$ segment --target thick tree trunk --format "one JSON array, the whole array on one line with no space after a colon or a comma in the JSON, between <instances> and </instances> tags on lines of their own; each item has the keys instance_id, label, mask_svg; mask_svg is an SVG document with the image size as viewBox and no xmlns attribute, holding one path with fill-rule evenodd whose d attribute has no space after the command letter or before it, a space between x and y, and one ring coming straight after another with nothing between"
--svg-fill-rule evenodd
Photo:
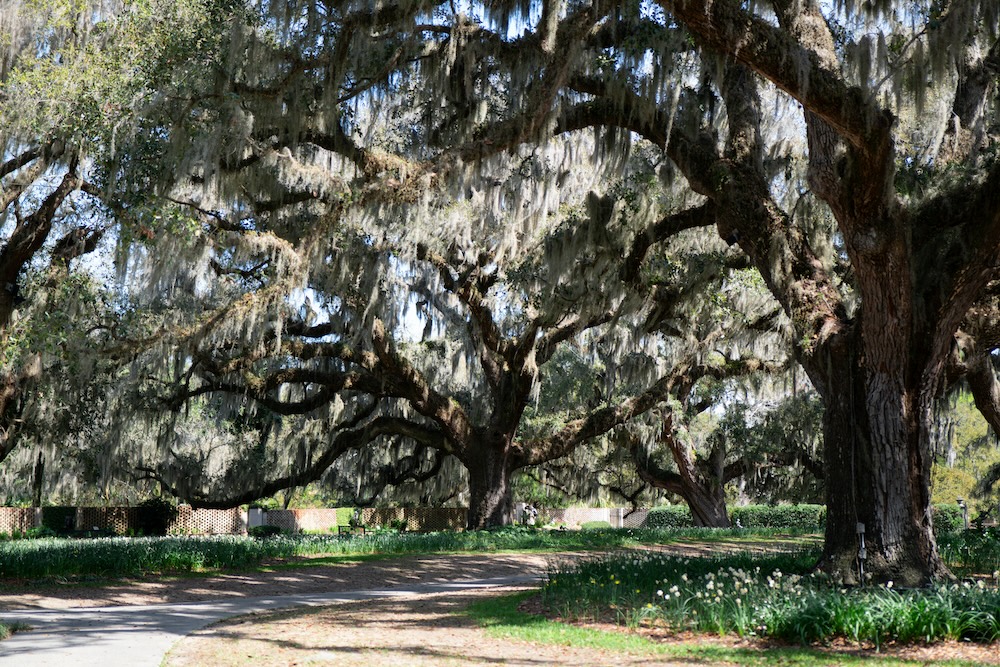
<instances>
[{"instance_id":1,"label":"thick tree trunk","mask_svg":"<svg viewBox=\"0 0 1000 667\"><path fill-rule=\"evenodd\" d=\"M687 485L679 492L689 507L695 525L701 527L726 528L731 526L725 501L724 489L723 485L705 483L700 485Z\"/></svg>"},{"instance_id":2,"label":"thick tree trunk","mask_svg":"<svg viewBox=\"0 0 1000 667\"><path fill-rule=\"evenodd\" d=\"M808 366L825 399L824 442L827 512L824 552L820 568L848 584L866 583L860 580L860 528L863 523L866 557L863 568L867 579L878 582L892 581L901 586L918 586L948 574L937 553L930 520L929 491L930 459L926 451L931 422L931 411L915 404L916 391L887 382L884 374L862 366L856 348L841 339L834 342Z\"/></svg>"},{"instance_id":3,"label":"thick tree trunk","mask_svg":"<svg viewBox=\"0 0 1000 667\"><path fill-rule=\"evenodd\" d=\"M677 472L660 468L654 460L640 451L640 442L634 438L630 443L630 452L641 479L652 486L663 489L681 496L689 507L695 526L724 528L731 526L725 502L725 450L721 443L714 447L707 461L696 461L691 450L673 432L673 413L664 416L664 425L660 441L666 444L677 467Z\"/></svg>"},{"instance_id":4,"label":"thick tree trunk","mask_svg":"<svg viewBox=\"0 0 1000 667\"><path fill-rule=\"evenodd\" d=\"M470 502L467 524L467 529L474 530L512 524L513 520L513 498L510 485L512 471L509 463L510 445L509 440L497 441L482 440L471 448L470 455L463 459L469 474Z\"/></svg>"}]
</instances>

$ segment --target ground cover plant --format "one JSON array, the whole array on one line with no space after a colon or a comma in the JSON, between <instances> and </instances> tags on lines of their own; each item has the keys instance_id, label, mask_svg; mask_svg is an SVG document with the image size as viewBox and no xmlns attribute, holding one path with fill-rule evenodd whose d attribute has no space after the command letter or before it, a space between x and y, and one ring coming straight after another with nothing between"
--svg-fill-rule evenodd
<instances>
[{"instance_id":1,"label":"ground cover plant","mask_svg":"<svg viewBox=\"0 0 1000 667\"><path fill-rule=\"evenodd\" d=\"M521 605L535 593L524 592L517 594L485 599L473 603L465 612L492 636L499 639L569 646L580 646L635 655L647 655L651 659L666 659L684 663L720 665L802 667L861 665L868 667L921 667L931 664L925 659L839 652L812 647L770 646L764 651L755 646L737 646L702 641L700 637L689 641L658 642L640 634L614 632L588 625L571 625L521 611ZM935 659L932 664L942 667L973 667L983 664L974 660L954 659Z\"/></svg>"},{"instance_id":2,"label":"ground cover plant","mask_svg":"<svg viewBox=\"0 0 1000 667\"><path fill-rule=\"evenodd\" d=\"M72 539L51 538L0 543L0 578L29 578L87 576L131 576L154 572L185 572L218 569L247 569L269 561L306 556L396 555L426 553L532 550L592 550L630 547L645 544L664 544L687 539L745 541L767 540L778 534L776 530L708 530L704 529L548 531L526 527L510 527L501 530L468 532L445 532L420 534L389 531L346 537L331 535L280 535L257 538L235 536Z\"/></svg>"},{"instance_id":3,"label":"ground cover plant","mask_svg":"<svg viewBox=\"0 0 1000 667\"><path fill-rule=\"evenodd\" d=\"M691 631L747 637L765 637L806 644L842 638L852 642L877 646L892 641L907 643L954 639L989 642L1000 638L1000 598L995 577L903 591L891 584L849 588L811 570L819 554L812 549L768 556L745 554L694 559L659 553L613 554L553 571L542 593L545 607L567 619L610 620L633 627L644 624L661 626L672 632Z\"/></svg>"}]
</instances>

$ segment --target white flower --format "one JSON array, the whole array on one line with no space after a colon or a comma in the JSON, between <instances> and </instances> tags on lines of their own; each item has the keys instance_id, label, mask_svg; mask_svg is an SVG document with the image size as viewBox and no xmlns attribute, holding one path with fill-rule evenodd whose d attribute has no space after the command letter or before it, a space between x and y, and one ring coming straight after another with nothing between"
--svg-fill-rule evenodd
<instances>
[{"instance_id":1,"label":"white flower","mask_svg":"<svg viewBox=\"0 0 1000 667\"><path fill-rule=\"evenodd\" d=\"M890 590L893 586L893 582L894 581L890 580L886 583L886 588Z\"/></svg>"}]
</instances>

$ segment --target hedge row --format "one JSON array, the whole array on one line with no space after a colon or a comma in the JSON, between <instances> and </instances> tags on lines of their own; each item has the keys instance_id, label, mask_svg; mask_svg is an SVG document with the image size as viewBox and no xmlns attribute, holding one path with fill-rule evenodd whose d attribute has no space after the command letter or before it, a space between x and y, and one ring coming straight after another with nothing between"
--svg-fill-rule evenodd
<instances>
[{"instance_id":1,"label":"hedge row","mask_svg":"<svg viewBox=\"0 0 1000 667\"><path fill-rule=\"evenodd\" d=\"M730 519L733 524L748 528L782 528L812 530L825 527L826 509L824 505L804 504L794 505L758 505L732 506L728 508ZM682 528L695 526L689 508L683 505L651 508L642 527L653 528ZM961 508L956 504L941 504L933 506L934 528L936 533L942 534L960 531L964 528Z\"/></svg>"},{"instance_id":2,"label":"hedge row","mask_svg":"<svg viewBox=\"0 0 1000 667\"><path fill-rule=\"evenodd\" d=\"M800 504L798 505L759 505L733 506L728 508L730 519L733 524L748 528L773 528L818 529L824 525L825 517L825 507L821 505ZM643 527L654 528L677 528L692 527L694 523L687 506L677 505L650 509Z\"/></svg>"}]
</instances>

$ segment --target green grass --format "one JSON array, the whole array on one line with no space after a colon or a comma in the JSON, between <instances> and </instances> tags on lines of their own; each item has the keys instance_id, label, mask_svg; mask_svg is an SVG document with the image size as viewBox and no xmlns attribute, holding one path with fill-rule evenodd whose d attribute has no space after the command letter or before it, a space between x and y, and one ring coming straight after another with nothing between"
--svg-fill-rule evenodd
<instances>
[{"instance_id":1,"label":"green grass","mask_svg":"<svg viewBox=\"0 0 1000 667\"><path fill-rule=\"evenodd\" d=\"M526 592L504 597L487 599L474 603L464 613L498 639L582 647L695 663L719 665L743 665L813 667L832 665L865 665L871 667L922 667L928 662L880 656L834 653L811 648L787 647L762 649L715 646L697 642L679 642L659 643L635 634L612 632L560 623L518 611L518 605L534 592ZM978 664L970 661L948 660L933 663L945 667L971 667Z\"/></svg>"},{"instance_id":2,"label":"green grass","mask_svg":"<svg viewBox=\"0 0 1000 667\"><path fill-rule=\"evenodd\" d=\"M672 630L773 638L802 645L842 638L854 643L929 642L946 639L992 642L1000 637L1000 591L984 582L938 585L926 589L903 591L887 586L848 589L811 570L818 554L812 550L796 553L768 555L740 554L709 558L687 558L658 553L614 554L574 564L552 572L542 594L545 605L567 619L610 619L632 628L653 621Z\"/></svg>"},{"instance_id":3,"label":"green grass","mask_svg":"<svg viewBox=\"0 0 1000 667\"><path fill-rule=\"evenodd\" d=\"M6 639L16 632L26 631L32 628L26 624L22 623L4 623L0 622L0 640Z\"/></svg>"},{"instance_id":4,"label":"green grass","mask_svg":"<svg viewBox=\"0 0 1000 667\"><path fill-rule=\"evenodd\" d=\"M346 556L515 551L579 551L623 548L646 544L663 544L700 537L703 541L743 543L767 540L780 533L774 530L753 531L749 530L708 531L704 529L551 531L517 527L502 530L455 533L447 532L425 534L384 532L346 538L330 535L285 535L262 539L252 539L238 536L194 537L70 539L51 538L0 543L0 578L33 579L96 576L100 577L133 576L149 573L181 573L228 569L249 569L267 562L304 556ZM807 536L788 538L794 541L814 539Z\"/></svg>"}]
</instances>

